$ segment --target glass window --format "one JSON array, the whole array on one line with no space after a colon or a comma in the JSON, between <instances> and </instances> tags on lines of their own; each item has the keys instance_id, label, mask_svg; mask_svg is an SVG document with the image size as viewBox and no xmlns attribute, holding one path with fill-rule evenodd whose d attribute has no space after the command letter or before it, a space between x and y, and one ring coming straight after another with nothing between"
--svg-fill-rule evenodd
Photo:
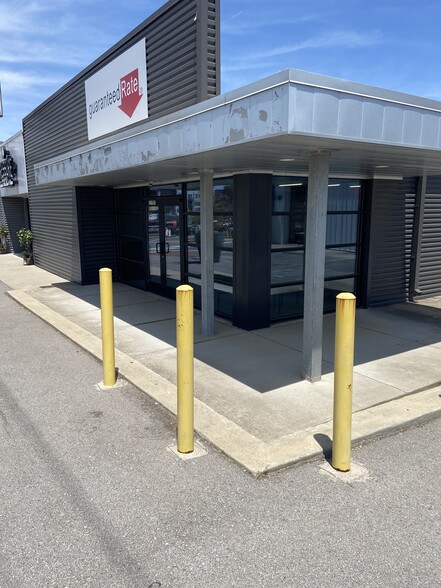
<instances>
[{"instance_id":1,"label":"glass window","mask_svg":"<svg viewBox=\"0 0 441 588\"><path fill-rule=\"evenodd\" d=\"M307 183L305 179L288 178L274 177L273 182L272 209L272 245L304 245L306 205Z\"/></svg>"},{"instance_id":2,"label":"glass window","mask_svg":"<svg viewBox=\"0 0 441 588\"><path fill-rule=\"evenodd\" d=\"M298 250L288 250L272 251L271 256L271 284L276 286L277 285L291 283L295 282L300 283L304 281L304 252L303 248Z\"/></svg>"},{"instance_id":3,"label":"glass window","mask_svg":"<svg viewBox=\"0 0 441 588\"><path fill-rule=\"evenodd\" d=\"M271 283L271 316L273 320L297 316L303 313L304 252L306 224L307 178L278 177L273 177L272 212ZM325 259L325 288L324 297L326 310L335 310L335 296L342 291L355 292L358 268L360 211L361 207L361 182L357 180L330 179L328 185L328 204Z\"/></svg>"},{"instance_id":4,"label":"glass window","mask_svg":"<svg viewBox=\"0 0 441 588\"><path fill-rule=\"evenodd\" d=\"M354 213L344 214L340 214L328 213L327 220L326 245L356 244L358 239L358 214Z\"/></svg>"},{"instance_id":5,"label":"glass window","mask_svg":"<svg viewBox=\"0 0 441 588\"><path fill-rule=\"evenodd\" d=\"M233 251L233 182L232 178L214 180L213 185L213 248L215 295L215 312L227 316L232 316ZM200 253L201 241L200 237L201 225L200 211L201 207L200 196L200 182L192 182L187 184L186 193L186 207L185 211L186 223L186 232L185 241L187 264L187 281L192 285L199 284L201 273ZM195 292L195 304L198 305L197 298Z\"/></svg>"},{"instance_id":6,"label":"glass window","mask_svg":"<svg viewBox=\"0 0 441 588\"><path fill-rule=\"evenodd\" d=\"M118 216L118 220L119 236L142 236L144 231L144 220L142 215L138 213L134 214L130 213L125 213L120 212Z\"/></svg>"},{"instance_id":7,"label":"glass window","mask_svg":"<svg viewBox=\"0 0 441 588\"><path fill-rule=\"evenodd\" d=\"M133 261L144 262L143 240L138 239L120 238L120 257L123 258L133 260Z\"/></svg>"},{"instance_id":8,"label":"glass window","mask_svg":"<svg viewBox=\"0 0 441 588\"><path fill-rule=\"evenodd\" d=\"M349 247L347 248L327 248L325 255L325 279L339 277L349 275L354 275L356 272L356 247Z\"/></svg>"},{"instance_id":9,"label":"glass window","mask_svg":"<svg viewBox=\"0 0 441 588\"><path fill-rule=\"evenodd\" d=\"M361 182L356 180L338 180L330 179L328 187L328 212L354 211L358 213L360 202Z\"/></svg>"},{"instance_id":10,"label":"glass window","mask_svg":"<svg viewBox=\"0 0 441 588\"><path fill-rule=\"evenodd\" d=\"M355 277L349 277L343 279L332 281L326 281L324 288L324 311L335 311L336 305L336 296L340 293L345 292L349 292L355 294Z\"/></svg>"}]
</instances>

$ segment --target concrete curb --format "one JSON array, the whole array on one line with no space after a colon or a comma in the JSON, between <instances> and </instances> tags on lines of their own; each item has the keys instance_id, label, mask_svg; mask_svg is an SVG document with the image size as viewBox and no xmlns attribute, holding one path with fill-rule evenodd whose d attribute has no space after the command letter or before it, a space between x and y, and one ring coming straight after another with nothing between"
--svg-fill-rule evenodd
<instances>
[{"instance_id":1,"label":"concrete curb","mask_svg":"<svg viewBox=\"0 0 441 588\"><path fill-rule=\"evenodd\" d=\"M200 435L255 476L257 476L309 460L328 452L331 446L332 428L332 420L268 443L264 442L246 431L230 420L219 414L199 399L195 399L195 430ZM421 392L413 393L395 400L378 405L353 414L352 438L354 444L369 439L386 435L434 418L441 416L441 385ZM100 339L35 299L26 292L19 290L11 290L6 293L14 300L50 325L98 360L102 361L102 352ZM176 386L121 351L116 350L116 364L120 375L171 412L176 416Z\"/></svg>"}]
</instances>

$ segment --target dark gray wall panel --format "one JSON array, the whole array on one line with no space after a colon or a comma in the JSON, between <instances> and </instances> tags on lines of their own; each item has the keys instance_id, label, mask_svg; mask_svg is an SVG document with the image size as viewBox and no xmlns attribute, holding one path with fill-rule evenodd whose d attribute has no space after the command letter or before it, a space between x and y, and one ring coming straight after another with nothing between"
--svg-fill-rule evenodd
<instances>
[{"instance_id":1,"label":"dark gray wall panel","mask_svg":"<svg viewBox=\"0 0 441 588\"><path fill-rule=\"evenodd\" d=\"M30 203L31 228L34 235L34 260L37 265L64 278L74 281L81 282L81 274L75 189L71 188L34 188Z\"/></svg>"},{"instance_id":2,"label":"dark gray wall panel","mask_svg":"<svg viewBox=\"0 0 441 588\"><path fill-rule=\"evenodd\" d=\"M441 294L441 176L427 177L426 193L424 200L423 225L421 240L421 246L419 272L417 284L422 296L432 296Z\"/></svg>"},{"instance_id":3,"label":"dark gray wall panel","mask_svg":"<svg viewBox=\"0 0 441 588\"><path fill-rule=\"evenodd\" d=\"M372 208L370 230L369 274L367 288L367 304L371 306L391 304L408 300L413 217L413 212L416 190L416 178L411 178L403 181L373 180Z\"/></svg>"},{"instance_id":4,"label":"dark gray wall panel","mask_svg":"<svg viewBox=\"0 0 441 588\"><path fill-rule=\"evenodd\" d=\"M408 300L410 296L410 287L412 256L412 249L414 225L414 221L417 187L417 178L412 178L404 180L406 184L405 189L405 258L406 295L406 299Z\"/></svg>"},{"instance_id":5,"label":"dark gray wall panel","mask_svg":"<svg viewBox=\"0 0 441 588\"><path fill-rule=\"evenodd\" d=\"M82 284L94 284L99 282L99 270L105 267L111 269L114 277L116 277L116 250L115 227L114 192L112 188L91 187L89 188L77 188L77 206L80 232L82 279Z\"/></svg>"},{"instance_id":6,"label":"dark gray wall panel","mask_svg":"<svg viewBox=\"0 0 441 588\"><path fill-rule=\"evenodd\" d=\"M234 255L233 324L243 329L250 330L268 327L270 323L270 310L271 234L272 176L264 174L245 174L234 176Z\"/></svg>"},{"instance_id":7,"label":"dark gray wall panel","mask_svg":"<svg viewBox=\"0 0 441 588\"><path fill-rule=\"evenodd\" d=\"M25 208L27 199L16 197L4 197L0 199L0 224L5 225L9 233L7 238L8 246L8 252L12 253L16 253L21 251L16 234L18 230L26 226L26 213Z\"/></svg>"}]
</instances>

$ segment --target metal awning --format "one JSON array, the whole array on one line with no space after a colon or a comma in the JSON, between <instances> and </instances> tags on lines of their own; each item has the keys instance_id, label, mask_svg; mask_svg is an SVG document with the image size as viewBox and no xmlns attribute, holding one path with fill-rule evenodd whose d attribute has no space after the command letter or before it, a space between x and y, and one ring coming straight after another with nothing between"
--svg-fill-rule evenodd
<instances>
[{"instance_id":1,"label":"metal awning","mask_svg":"<svg viewBox=\"0 0 441 588\"><path fill-rule=\"evenodd\" d=\"M35 165L36 185L136 185L195 179L200 170L211 169L217 176L253 170L283 175L307 175L310 154L316 151L331 151L329 175L339 177L399 179L403 177L441 174L441 103L435 101L328 77L289 69L252 84L166 116L123 131Z\"/></svg>"}]
</instances>

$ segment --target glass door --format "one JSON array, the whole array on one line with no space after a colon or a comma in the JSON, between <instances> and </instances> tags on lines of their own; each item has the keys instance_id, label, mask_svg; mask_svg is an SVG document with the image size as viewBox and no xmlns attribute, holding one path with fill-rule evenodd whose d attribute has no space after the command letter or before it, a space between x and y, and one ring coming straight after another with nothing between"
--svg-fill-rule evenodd
<instances>
[{"instance_id":1,"label":"glass door","mask_svg":"<svg viewBox=\"0 0 441 588\"><path fill-rule=\"evenodd\" d=\"M181 245L182 237L181 222L182 208L182 196L156 196L152 189L147 202L148 258L148 289L166 296L174 297L176 287L182 284L183 268L183 261L181 253L183 249Z\"/></svg>"}]
</instances>

